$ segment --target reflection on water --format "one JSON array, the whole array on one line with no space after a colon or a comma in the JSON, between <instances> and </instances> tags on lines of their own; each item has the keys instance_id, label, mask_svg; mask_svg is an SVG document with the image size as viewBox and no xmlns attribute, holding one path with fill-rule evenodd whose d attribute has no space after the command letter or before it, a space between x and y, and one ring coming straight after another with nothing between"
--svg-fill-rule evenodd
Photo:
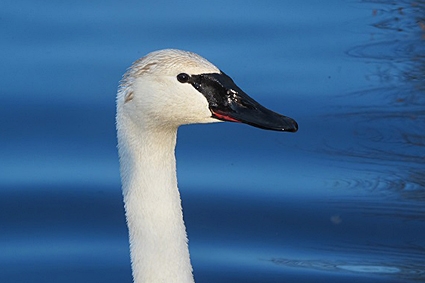
<instances>
[{"instance_id":1,"label":"reflection on water","mask_svg":"<svg viewBox=\"0 0 425 283\"><path fill-rule=\"evenodd\" d=\"M370 192L378 192L384 195L390 196L396 193L396 196L400 196L404 199L409 200L421 201L421 203L425 200L424 177L419 164L419 166L414 168L410 167L403 168L401 167L397 167L398 171L393 171L393 169L386 167L381 169L373 164L372 168L368 167L359 170L363 171L367 168L367 170L373 178L348 179L340 178L334 181L333 187L338 188L350 189L354 190L357 188L362 188L362 190ZM420 214L421 210L417 212ZM372 157L368 156L366 157L370 158ZM423 206L419 206L420 209Z\"/></svg>"},{"instance_id":2,"label":"reflection on water","mask_svg":"<svg viewBox=\"0 0 425 283\"><path fill-rule=\"evenodd\" d=\"M347 97L343 97L345 106L340 108L343 112L338 116L356 125L355 131L357 147L343 148L330 144L328 148L330 153L337 154L343 154L359 162L373 164L379 178L370 180L357 180L348 181L350 187L358 186L366 189L396 192L404 198L425 202L425 170L423 166L425 159L425 49L424 27L425 1L406 1L395 4L389 3L381 8L372 11L374 32L369 34L370 39L368 43L354 47L347 51L348 56L362 61L369 66L369 73L365 74L365 78L370 81L370 88L351 93L347 103Z\"/></svg>"},{"instance_id":3,"label":"reflection on water","mask_svg":"<svg viewBox=\"0 0 425 283\"><path fill-rule=\"evenodd\" d=\"M337 243L334 247L336 252L343 254L369 254L368 258L354 256L348 260L334 261L296 260L277 258L271 261L280 265L339 272L366 273L379 274L404 281L425 281L425 245L419 232L425 221L425 50L425 1L405 1L401 2L384 4L381 9L372 10L374 31L370 34L367 43L353 47L347 51L347 55L366 64L369 70L364 77L369 83L369 87L340 97L334 109L337 113L328 114L326 119L332 120L336 117L341 120L347 122L353 134L353 140L345 144L329 141L324 151L338 159L345 155L345 161L352 161L359 174L352 178L337 178L333 184L334 188L375 193L377 198L366 197L362 194L345 200L339 198L334 204L346 213L361 212L366 222L377 221L382 225L390 219L412 224L405 226L401 232L410 237L405 243L394 240L400 231L388 229L389 235L381 235L378 242L371 237L363 246ZM373 255L387 255L388 261L373 260ZM345 216L335 215L333 219L344 224ZM371 227L362 229L371 229L370 233L375 233Z\"/></svg>"},{"instance_id":4,"label":"reflection on water","mask_svg":"<svg viewBox=\"0 0 425 283\"><path fill-rule=\"evenodd\" d=\"M394 277L401 280L419 280L425 278L425 271L423 268L423 263L418 261L416 265L410 263L406 266L405 262L387 262L386 265L382 265L382 261L371 262L363 261L346 261L342 260L338 261L332 260L328 261L320 260L296 260L277 258L279 259L272 259L271 262L283 266L297 268L304 268L310 270L317 270L325 272L340 273L370 274L374 274L382 276Z\"/></svg>"}]
</instances>

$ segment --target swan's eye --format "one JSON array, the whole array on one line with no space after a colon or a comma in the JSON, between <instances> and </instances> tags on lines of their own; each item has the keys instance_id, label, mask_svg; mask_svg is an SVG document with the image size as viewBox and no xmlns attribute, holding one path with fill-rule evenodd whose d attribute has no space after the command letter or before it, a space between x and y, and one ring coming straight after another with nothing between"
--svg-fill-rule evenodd
<instances>
[{"instance_id":1,"label":"swan's eye","mask_svg":"<svg viewBox=\"0 0 425 283\"><path fill-rule=\"evenodd\" d=\"M177 80L181 83L187 83L189 81L189 77L191 77L187 74L185 73L181 73L177 75Z\"/></svg>"}]
</instances>

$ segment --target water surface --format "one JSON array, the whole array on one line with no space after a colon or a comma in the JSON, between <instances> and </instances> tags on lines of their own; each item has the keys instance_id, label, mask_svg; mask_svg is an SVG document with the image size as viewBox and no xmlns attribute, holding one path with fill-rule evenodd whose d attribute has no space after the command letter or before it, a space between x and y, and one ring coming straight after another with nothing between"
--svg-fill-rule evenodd
<instances>
[{"instance_id":1,"label":"water surface","mask_svg":"<svg viewBox=\"0 0 425 283\"><path fill-rule=\"evenodd\" d=\"M63 1L59 2L3 1L0 5L1 60L0 119L1 134L0 145L0 282L131 282L131 275L127 233L121 195L114 122L116 85L131 62L153 50L172 47L194 51L209 59L232 77L241 88L266 106L296 119L301 128L295 135L269 132L238 124L193 125L180 128L177 147L178 175L196 282L419 282L425 280L425 195L424 162L425 154L424 69L425 3L421 1L334 1L272 1L261 3L219 1L193 4L178 2Z\"/></svg>"}]
</instances>

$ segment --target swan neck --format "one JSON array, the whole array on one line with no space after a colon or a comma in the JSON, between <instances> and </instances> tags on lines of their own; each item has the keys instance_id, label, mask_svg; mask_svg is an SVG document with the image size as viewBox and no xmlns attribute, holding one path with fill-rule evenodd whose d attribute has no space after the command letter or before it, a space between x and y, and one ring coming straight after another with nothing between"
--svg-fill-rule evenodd
<instances>
[{"instance_id":1,"label":"swan neck","mask_svg":"<svg viewBox=\"0 0 425 283\"><path fill-rule=\"evenodd\" d=\"M193 283L192 267L190 261L186 232L182 212L180 195L177 186L175 152L177 129L145 129L138 127L131 127L131 123L121 123L117 120L118 136L118 145L120 157L120 166L126 215L130 241L130 250L134 283L166 282ZM119 125L130 125L124 129Z\"/></svg>"}]
</instances>

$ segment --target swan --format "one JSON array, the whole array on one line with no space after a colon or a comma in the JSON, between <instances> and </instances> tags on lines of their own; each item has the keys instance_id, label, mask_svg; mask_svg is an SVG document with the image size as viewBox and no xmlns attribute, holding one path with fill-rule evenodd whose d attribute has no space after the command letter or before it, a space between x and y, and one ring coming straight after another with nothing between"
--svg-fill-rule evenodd
<instances>
[{"instance_id":1,"label":"swan","mask_svg":"<svg viewBox=\"0 0 425 283\"><path fill-rule=\"evenodd\" d=\"M180 125L196 123L209 123L223 121L238 122L269 130L296 132L299 126L293 119L273 112L262 106L246 94L223 72L204 58L194 53L173 49L166 49L153 52L134 62L124 75L120 83L116 100L116 123L123 197L130 244L130 256L134 283L185 283L194 282L189 254L187 234L183 219L180 195L177 187L175 151L177 130Z\"/></svg>"}]
</instances>

